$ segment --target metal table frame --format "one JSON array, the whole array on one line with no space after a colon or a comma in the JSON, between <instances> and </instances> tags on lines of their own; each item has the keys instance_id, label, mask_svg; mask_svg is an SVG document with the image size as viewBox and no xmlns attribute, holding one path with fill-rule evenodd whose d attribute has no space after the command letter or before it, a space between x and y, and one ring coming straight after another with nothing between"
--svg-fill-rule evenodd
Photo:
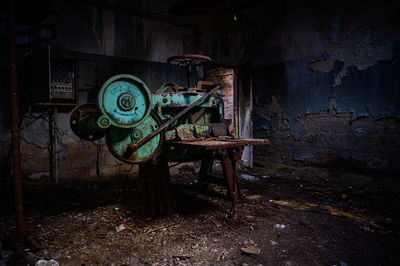
<instances>
[{"instance_id":1,"label":"metal table frame","mask_svg":"<svg viewBox=\"0 0 400 266\"><path fill-rule=\"evenodd\" d=\"M213 140L179 141L173 141L169 144L186 148L208 151L210 156L203 160L202 161L199 176L199 183L207 182L226 185L228 194L232 202L231 217L234 223L237 219L237 204L238 200L241 196L240 188L238 178L236 174L236 163L241 159L244 146L251 145L268 145L269 141L266 139L232 139L230 140ZM223 174L223 178L211 174L212 167L215 160L219 160L221 163Z\"/></svg>"}]
</instances>

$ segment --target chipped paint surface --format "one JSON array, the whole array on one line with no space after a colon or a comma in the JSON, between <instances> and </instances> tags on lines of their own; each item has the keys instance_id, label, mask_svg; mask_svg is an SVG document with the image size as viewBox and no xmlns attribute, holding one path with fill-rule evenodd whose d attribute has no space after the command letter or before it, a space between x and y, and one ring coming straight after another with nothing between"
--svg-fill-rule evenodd
<instances>
[{"instance_id":1,"label":"chipped paint surface","mask_svg":"<svg viewBox=\"0 0 400 266\"><path fill-rule=\"evenodd\" d=\"M361 11L345 13L334 9L326 14L312 13L303 10L290 13L266 40L260 40L265 52L256 51L253 56L259 58L254 61L255 69L252 76L254 99L254 136L271 138L271 146L266 149L256 147L255 155L267 160L319 164L335 162L355 168L367 168L381 171L400 172L400 159L396 154L396 150L400 149L399 129L400 117L400 35L398 20L394 19L394 10L375 7L367 13ZM313 38L296 38L307 35ZM297 34L292 32L297 28Z\"/></svg>"},{"instance_id":2,"label":"chipped paint surface","mask_svg":"<svg viewBox=\"0 0 400 266\"><path fill-rule=\"evenodd\" d=\"M206 66L205 69L205 80L212 81L216 83L221 83L223 86L222 92L222 96L224 103L224 119L230 121L229 126L229 130L232 135L235 135L234 122L235 118L234 116L235 112L234 99L234 82L235 78L234 74L234 70L231 68L222 67Z\"/></svg>"},{"instance_id":3,"label":"chipped paint surface","mask_svg":"<svg viewBox=\"0 0 400 266\"><path fill-rule=\"evenodd\" d=\"M188 106L203 96L203 94L199 93L191 93L185 92L179 93L168 93L158 94L152 95L153 108L157 105L161 106L162 107L181 107ZM215 107L216 105L216 101L214 96L210 96L199 104L200 107Z\"/></svg>"},{"instance_id":4,"label":"chipped paint surface","mask_svg":"<svg viewBox=\"0 0 400 266\"><path fill-rule=\"evenodd\" d=\"M400 108L398 104L400 77L400 61L396 59L390 62L381 62L363 71L358 71L354 68L350 68L350 74L344 78L342 84L334 87L334 78L343 64L338 63L336 68L327 73L320 71L312 71L307 67L311 57L256 70L253 75L253 86L255 97L255 105L260 108L265 108L271 105L275 106L277 100L282 106L282 119L291 130L293 135L297 138L305 131L298 118L306 114L318 113L328 109L330 98L336 98L334 108L339 112L351 112L353 120L359 117L372 115L376 119L387 117L400 117ZM262 119L262 115L256 114Z\"/></svg>"}]
</instances>

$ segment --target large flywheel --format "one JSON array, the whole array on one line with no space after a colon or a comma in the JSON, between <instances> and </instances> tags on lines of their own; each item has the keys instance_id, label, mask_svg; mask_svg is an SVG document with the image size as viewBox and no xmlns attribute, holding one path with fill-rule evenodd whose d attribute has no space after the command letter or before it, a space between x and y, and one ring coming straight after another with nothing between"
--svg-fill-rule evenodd
<instances>
[{"instance_id":1,"label":"large flywheel","mask_svg":"<svg viewBox=\"0 0 400 266\"><path fill-rule=\"evenodd\" d=\"M137 126L130 128L120 128L112 126L109 129L106 137L108 149L115 157L123 162L131 164L145 162L159 155L163 146L165 139L165 134L163 130L141 146L137 150L133 151L129 149L129 145L136 143L159 128L161 124L161 120L155 111L151 111L149 116Z\"/></svg>"},{"instance_id":2,"label":"large flywheel","mask_svg":"<svg viewBox=\"0 0 400 266\"><path fill-rule=\"evenodd\" d=\"M152 97L149 89L143 81L132 75L124 74L114 76L105 82L98 94L98 106L103 116L99 118L98 123L101 128L107 128L110 126L121 128L131 128L143 122L150 113L152 106Z\"/></svg>"},{"instance_id":3,"label":"large flywheel","mask_svg":"<svg viewBox=\"0 0 400 266\"><path fill-rule=\"evenodd\" d=\"M97 126L97 122L101 114L96 104L91 103L87 103L77 107L71 111L70 120L70 125L71 129L74 133L76 135L80 138L87 141L93 141L101 139L107 132L103 129Z\"/></svg>"}]
</instances>

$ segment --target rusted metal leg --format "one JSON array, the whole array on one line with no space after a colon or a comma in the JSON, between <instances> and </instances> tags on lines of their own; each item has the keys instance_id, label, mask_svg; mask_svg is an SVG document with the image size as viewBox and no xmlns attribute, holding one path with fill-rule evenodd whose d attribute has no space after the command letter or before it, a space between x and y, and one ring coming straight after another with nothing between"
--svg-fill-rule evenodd
<instances>
[{"instance_id":1,"label":"rusted metal leg","mask_svg":"<svg viewBox=\"0 0 400 266\"><path fill-rule=\"evenodd\" d=\"M203 160L202 159L200 170L198 179L198 183L200 184L207 178L207 174L212 170L212 166L213 166L214 159L212 156L212 154L210 154L210 156Z\"/></svg>"},{"instance_id":2,"label":"rusted metal leg","mask_svg":"<svg viewBox=\"0 0 400 266\"><path fill-rule=\"evenodd\" d=\"M229 149L230 154L229 155L232 159L234 163L234 167L235 179L237 190L237 195L240 200L242 197L241 191L240 188L239 179L237 175L236 174L236 162L240 160L241 160L242 155L243 151L243 148L241 147L240 147L233 149Z\"/></svg>"},{"instance_id":3,"label":"rusted metal leg","mask_svg":"<svg viewBox=\"0 0 400 266\"><path fill-rule=\"evenodd\" d=\"M233 156L232 155L232 150L228 149L223 152L222 163L222 168L225 179L226 178L228 185L228 189L232 202L232 221L234 224L237 219L237 209L238 187L238 183L236 180L235 170L236 162Z\"/></svg>"}]
</instances>

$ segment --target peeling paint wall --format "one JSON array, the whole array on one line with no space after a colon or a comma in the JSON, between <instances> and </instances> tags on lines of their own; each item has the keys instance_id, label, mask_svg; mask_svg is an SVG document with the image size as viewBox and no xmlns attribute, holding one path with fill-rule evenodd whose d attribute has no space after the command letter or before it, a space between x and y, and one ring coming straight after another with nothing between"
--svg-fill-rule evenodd
<instances>
[{"instance_id":1,"label":"peeling paint wall","mask_svg":"<svg viewBox=\"0 0 400 266\"><path fill-rule=\"evenodd\" d=\"M394 172L400 172L400 159L398 152L400 145L400 22L397 9L383 4L367 10L363 7L346 10L332 8L329 12L314 13L312 6L299 7L295 5L286 7L286 14L272 33L257 45L265 50L259 50L254 53L252 78L254 99L254 136L271 138L271 146L267 148L255 147L255 153L258 158L266 160L317 164L331 162L341 162L355 167ZM279 54L270 55L272 45Z\"/></svg>"},{"instance_id":2,"label":"peeling paint wall","mask_svg":"<svg viewBox=\"0 0 400 266\"><path fill-rule=\"evenodd\" d=\"M234 113L235 108L234 103L234 89L235 85L234 83L235 79L234 74L235 76L234 69L230 68L211 66L205 66L204 76L205 80L214 82L217 84L223 84L222 94L222 98L224 102L224 120L229 121L228 128L229 132L234 136L236 135L234 125L235 120Z\"/></svg>"},{"instance_id":3,"label":"peeling paint wall","mask_svg":"<svg viewBox=\"0 0 400 266\"><path fill-rule=\"evenodd\" d=\"M252 118L253 110L253 95L251 79L251 75L249 71L249 66L245 67L238 68L238 82L239 80L238 89L238 106L239 128L239 138L253 138L253 116ZM245 166L249 167L253 167L253 146L246 146L243 150L242 161Z\"/></svg>"}]
</instances>

